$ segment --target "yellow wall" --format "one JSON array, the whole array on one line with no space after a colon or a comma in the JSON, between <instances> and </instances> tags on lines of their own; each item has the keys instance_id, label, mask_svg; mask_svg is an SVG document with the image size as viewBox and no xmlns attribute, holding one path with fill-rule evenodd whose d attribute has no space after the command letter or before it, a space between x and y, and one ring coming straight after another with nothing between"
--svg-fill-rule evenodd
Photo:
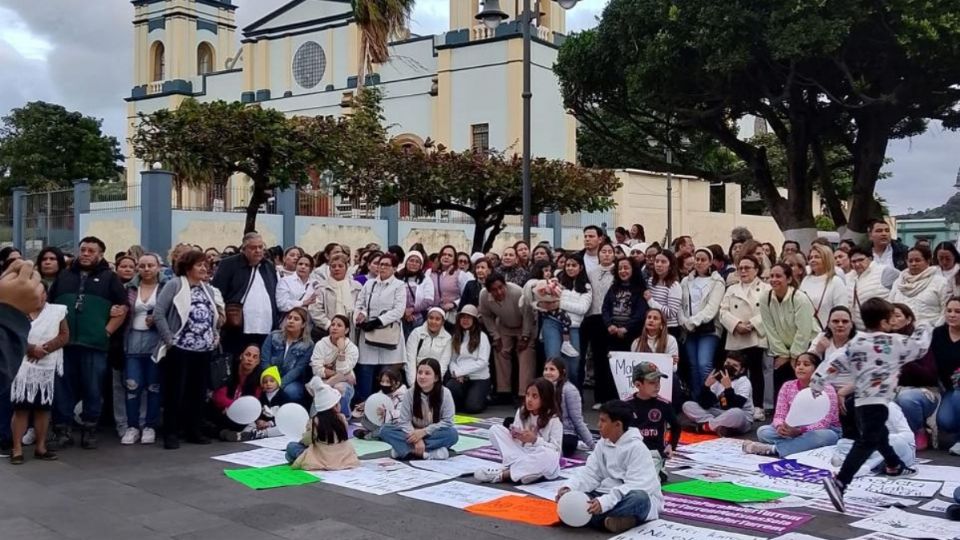
<instances>
[{"instance_id":1,"label":"yellow wall","mask_svg":"<svg viewBox=\"0 0 960 540\"><path fill-rule=\"evenodd\" d=\"M474 17L479 11L479 0L450 0L449 5L449 30L467 29L472 28L477 22ZM511 0L507 0L508 4L513 2Z\"/></svg>"}]
</instances>

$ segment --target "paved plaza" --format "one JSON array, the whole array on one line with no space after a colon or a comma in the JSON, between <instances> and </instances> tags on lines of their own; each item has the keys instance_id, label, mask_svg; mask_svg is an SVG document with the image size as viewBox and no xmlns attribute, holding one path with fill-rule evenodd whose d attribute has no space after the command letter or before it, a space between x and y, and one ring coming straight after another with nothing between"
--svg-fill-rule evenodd
<instances>
[{"instance_id":1,"label":"paved plaza","mask_svg":"<svg viewBox=\"0 0 960 540\"><path fill-rule=\"evenodd\" d=\"M5 503L0 506L0 540L113 539L160 540L259 540L276 539L373 540L391 538L418 540L453 538L460 540L503 538L610 538L611 534L582 530L536 527L478 517L459 510L394 495L377 496L321 483L262 491L251 490L223 476L224 463L209 459L215 455L254 448L247 445L219 443L207 446L185 445L178 451L164 451L160 445L123 447L115 437L105 433L98 451L71 449L61 452L59 462L33 462L31 448L27 449L28 462L18 467L0 461L0 485ZM850 539L868 532L845 525L856 519L797 507L796 511L817 515L799 531L826 539ZM923 452L938 465L960 465L960 459L941 452ZM489 410L487 416L506 416L513 410L501 407ZM690 525L712 528L716 526L688 521ZM728 531L751 534L741 528ZM593 412L587 421L596 420Z\"/></svg>"}]
</instances>

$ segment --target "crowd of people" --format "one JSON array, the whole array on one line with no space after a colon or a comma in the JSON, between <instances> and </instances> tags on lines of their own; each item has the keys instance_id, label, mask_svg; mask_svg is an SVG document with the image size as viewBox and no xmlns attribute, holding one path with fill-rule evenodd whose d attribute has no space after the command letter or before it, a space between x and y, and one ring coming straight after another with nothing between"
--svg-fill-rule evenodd
<instances>
[{"instance_id":1,"label":"crowd of people","mask_svg":"<svg viewBox=\"0 0 960 540\"><path fill-rule=\"evenodd\" d=\"M558 476L558 463L543 456L573 455L579 448L617 456L620 476L635 473L621 461L633 460L639 443L657 476L678 442L680 425L724 436L745 434L772 417L743 448L748 453L784 456L850 439L852 463L880 449L890 475L909 474L915 451L957 436L960 422L960 255L952 243L906 247L892 239L888 223L875 221L863 246L846 239L836 246L820 238L805 250L794 240L776 246L758 241L744 228L733 229L729 246L698 246L686 235L666 246L646 240L642 225L616 229L612 237L596 225L583 228L583 250L564 250L520 241L497 252L469 254L447 245L432 253L419 243L407 248L370 244L357 249L332 242L312 256L297 246L268 248L258 233L245 234L240 245L222 249L178 244L166 258L135 246L107 261L104 242L94 237L83 238L74 257L52 247L41 250L35 264L44 288L43 302L27 312L30 324L23 363L0 387L0 443L13 464L24 463L24 445L35 444L34 458L49 461L71 445L95 449L101 423L115 427L123 445L153 444L161 434L164 447L277 436L270 412L286 403L300 403L314 414L304 440L287 448L289 461L316 468L341 468L353 464L342 413L363 423L356 436L383 439L398 458L445 459L456 442L453 413L481 414L491 403L519 406L512 426L491 431L491 442L500 450L504 465L476 473L480 480L528 482ZM607 357L614 350L664 354L673 358L673 403L657 398L663 373L652 364L640 364L633 372L634 396L623 404ZM623 516L655 517L659 494L640 499L620 482L595 509L614 530ZM808 387L829 397L830 411L818 424L789 426L785 415L799 392ZM864 379L854 345L865 337L902 354ZM235 424L225 411L242 396L256 396L264 405L264 415L249 425ZM585 388L601 414L601 442L595 442L582 414ZM369 423L363 404L375 393L385 393L393 406L382 406L382 423ZM2 269L21 269L19 250L6 247L0 254ZM910 440L891 448L889 431L911 433ZM584 478L569 487L594 490L607 484L603 477L593 486ZM840 493L856 469L844 468L835 487ZM859 431L870 427L870 440L864 443ZM960 456L960 441L948 449Z\"/></svg>"}]
</instances>

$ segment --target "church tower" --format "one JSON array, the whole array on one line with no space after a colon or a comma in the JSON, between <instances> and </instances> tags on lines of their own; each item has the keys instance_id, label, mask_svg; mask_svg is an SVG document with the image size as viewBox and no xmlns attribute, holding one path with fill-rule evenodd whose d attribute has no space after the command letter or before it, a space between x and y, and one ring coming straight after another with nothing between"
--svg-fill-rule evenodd
<instances>
[{"instance_id":1,"label":"church tower","mask_svg":"<svg viewBox=\"0 0 960 540\"><path fill-rule=\"evenodd\" d=\"M228 0L132 0L135 10L134 21L134 86L147 86L147 94L164 92L162 81L190 81L200 75L230 68L236 51L235 38L235 6Z\"/></svg>"},{"instance_id":2,"label":"church tower","mask_svg":"<svg viewBox=\"0 0 960 540\"><path fill-rule=\"evenodd\" d=\"M474 16L482 9L483 0L449 0L450 30L469 29L481 24ZM538 20L539 26L555 33L565 33L566 14L562 7L553 0L531 0L531 8L536 13L539 8L540 16ZM523 0L499 0L500 7L508 16L508 20L514 21L523 8Z\"/></svg>"}]
</instances>

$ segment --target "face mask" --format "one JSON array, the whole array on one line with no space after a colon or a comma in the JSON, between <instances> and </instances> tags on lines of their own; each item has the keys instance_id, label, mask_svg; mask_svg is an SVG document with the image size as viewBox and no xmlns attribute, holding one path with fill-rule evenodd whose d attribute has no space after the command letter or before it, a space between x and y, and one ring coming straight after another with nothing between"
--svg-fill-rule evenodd
<instances>
[{"instance_id":1,"label":"face mask","mask_svg":"<svg viewBox=\"0 0 960 540\"><path fill-rule=\"evenodd\" d=\"M391 394L394 388L390 385L380 385L380 391L385 394Z\"/></svg>"}]
</instances>

